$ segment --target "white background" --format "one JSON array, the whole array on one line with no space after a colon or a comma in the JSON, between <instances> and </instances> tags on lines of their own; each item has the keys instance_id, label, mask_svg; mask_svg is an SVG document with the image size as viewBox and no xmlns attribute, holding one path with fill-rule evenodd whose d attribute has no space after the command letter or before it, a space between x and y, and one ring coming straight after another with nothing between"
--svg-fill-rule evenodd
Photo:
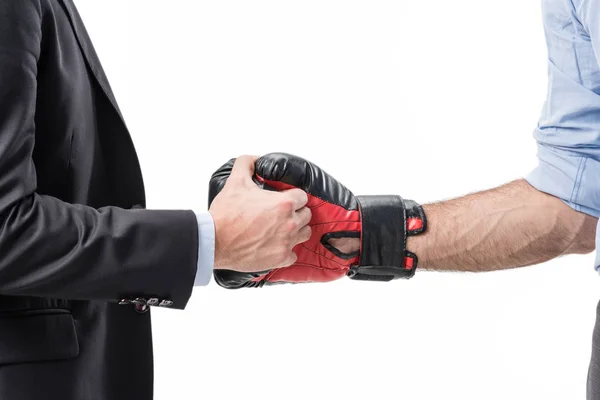
<instances>
[{"instance_id":1,"label":"white background","mask_svg":"<svg viewBox=\"0 0 600 400\"><path fill-rule=\"evenodd\" d=\"M546 93L546 54L539 1L431 0L427 1L275 0L164 1L140 0L76 1L105 68L133 136L143 166L149 208L206 208L208 179L213 171L230 158L244 153L293 152L318 164L358 194L394 193L426 203L486 189L526 175L537 163L532 135ZM593 255L564 258L523 270L475 275L420 273L412 280L385 284L342 281L325 285L286 286L259 290L227 291L214 284L196 289L186 311L158 310L154 312L156 399L446 399L479 400L583 399L600 278L593 270Z\"/></svg>"}]
</instances>

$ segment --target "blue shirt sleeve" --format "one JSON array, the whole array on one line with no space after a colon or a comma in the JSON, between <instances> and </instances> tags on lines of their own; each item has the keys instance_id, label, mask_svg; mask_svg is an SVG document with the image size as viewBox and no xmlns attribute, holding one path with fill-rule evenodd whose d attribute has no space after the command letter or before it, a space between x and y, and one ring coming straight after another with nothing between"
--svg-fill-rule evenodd
<instances>
[{"instance_id":1,"label":"blue shirt sleeve","mask_svg":"<svg viewBox=\"0 0 600 400\"><path fill-rule=\"evenodd\" d=\"M194 286L205 286L209 284L212 278L214 263L215 239L215 231L213 218L209 212L200 213L196 212L196 216L198 224L198 235L199 239L198 252L198 260L197 271Z\"/></svg>"},{"instance_id":2,"label":"blue shirt sleeve","mask_svg":"<svg viewBox=\"0 0 600 400\"><path fill-rule=\"evenodd\" d=\"M538 142L538 165L526 178L529 183L537 189L561 199L575 210L600 218L600 163L588 156L574 154L568 151Z\"/></svg>"},{"instance_id":3,"label":"blue shirt sleeve","mask_svg":"<svg viewBox=\"0 0 600 400\"><path fill-rule=\"evenodd\" d=\"M580 4L576 7L579 11L581 21L583 26L589 37L589 41L593 48L597 66L599 67L595 72L596 76L600 75L600 63L597 61L600 60L600 0L582 0ZM597 228L596 249L596 269L600 272L600 251L597 250L600 249L600 219ZM598 94L600 90L596 87L595 93ZM596 179L600 179L600 178L597 174Z\"/></svg>"},{"instance_id":4,"label":"blue shirt sleeve","mask_svg":"<svg viewBox=\"0 0 600 400\"><path fill-rule=\"evenodd\" d=\"M596 50L600 50L600 0L581 0L571 8L568 1L560 0L545 0L542 8L546 41L548 49L548 91L543 110L534 134L538 147L538 165L526 178L529 183L539 190L557 197L576 210L600 218L600 68L596 56ZM597 251L596 269L600 268L600 257ZM597 249L600 242L600 237L596 237ZM586 18L581 14L585 10Z\"/></svg>"}]
</instances>

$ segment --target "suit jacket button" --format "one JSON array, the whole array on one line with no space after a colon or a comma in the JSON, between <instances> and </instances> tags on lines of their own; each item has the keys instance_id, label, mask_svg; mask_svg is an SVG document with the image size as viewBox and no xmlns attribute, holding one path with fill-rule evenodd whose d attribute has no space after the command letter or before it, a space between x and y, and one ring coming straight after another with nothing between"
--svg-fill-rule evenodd
<instances>
[{"instance_id":1,"label":"suit jacket button","mask_svg":"<svg viewBox=\"0 0 600 400\"><path fill-rule=\"evenodd\" d=\"M162 300L159 305L161 307L169 307L173 305L173 301L167 300Z\"/></svg>"},{"instance_id":2,"label":"suit jacket button","mask_svg":"<svg viewBox=\"0 0 600 400\"><path fill-rule=\"evenodd\" d=\"M155 306L159 304L159 299L157 298L149 298L146 304L149 306Z\"/></svg>"},{"instance_id":3,"label":"suit jacket button","mask_svg":"<svg viewBox=\"0 0 600 400\"><path fill-rule=\"evenodd\" d=\"M149 310L149 306L148 306L144 304L135 304L134 309L139 313L145 313Z\"/></svg>"},{"instance_id":4,"label":"suit jacket button","mask_svg":"<svg viewBox=\"0 0 600 400\"><path fill-rule=\"evenodd\" d=\"M146 300L145 298L141 298L139 297L134 300L132 300L132 303L137 304L145 305L146 304Z\"/></svg>"}]
</instances>

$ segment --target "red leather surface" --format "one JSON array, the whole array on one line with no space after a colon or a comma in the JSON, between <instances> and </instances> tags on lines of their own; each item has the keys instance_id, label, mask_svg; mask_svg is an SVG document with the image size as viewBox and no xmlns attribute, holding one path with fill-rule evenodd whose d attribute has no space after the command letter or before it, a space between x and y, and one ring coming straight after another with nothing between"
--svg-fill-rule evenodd
<instances>
[{"instance_id":1,"label":"red leather surface","mask_svg":"<svg viewBox=\"0 0 600 400\"><path fill-rule=\"evenodd\" d=\"M407 231L415 231L420 229L423 227L423 223L422 219L418 218L407 218L406 223L407 227Z\"/></svg>"},{"instance_id":2,"label":"red leather surface","mask_svg":"<svg viewBox=\"0 0 600 400\"><path fill-rule=\"evenodd\" d=\"M298 257L297 262L291 266L272 270L267 274L253 280L258 281L265 279L270 282L328 282L344 277L351 266L358 263L358 256L351 259L344 259L336 256L321 243L321 239L326 233L345 231L361 232L360 214L358 210L349 210L313 196L309 194L307 207L311 209L312 217L309 224L312 230L311 238L307 242L297 245L293 250ZM257 175L257 179L273 189L280 191L294 188L293 186L277 181L265 180Z\"/></svg>"}]
</instances>

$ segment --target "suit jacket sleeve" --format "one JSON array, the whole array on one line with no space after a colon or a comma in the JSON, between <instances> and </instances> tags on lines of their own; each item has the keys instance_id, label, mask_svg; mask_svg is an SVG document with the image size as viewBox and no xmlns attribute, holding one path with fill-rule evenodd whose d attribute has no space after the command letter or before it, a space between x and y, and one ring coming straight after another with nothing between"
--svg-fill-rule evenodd
<instances>
[{"instance_id":1,"label":"suit jacket sleeve","mask_svg":"<svg viewBox=\"0 0 600 400\"><path fill-rule=\"evenodd\" d=\"M96 208L66 203L56 198L36 193L36 172L32 157L35 137L36 79L41 42L42 20L39 0L0 1L0 294L108 301L117 301L125 297L156 297L173 301L172 307L181 309L185 307L192 291L198 259L198 228L193 211L127 210L115 207Z\"/></svg>"}]
</instances>

